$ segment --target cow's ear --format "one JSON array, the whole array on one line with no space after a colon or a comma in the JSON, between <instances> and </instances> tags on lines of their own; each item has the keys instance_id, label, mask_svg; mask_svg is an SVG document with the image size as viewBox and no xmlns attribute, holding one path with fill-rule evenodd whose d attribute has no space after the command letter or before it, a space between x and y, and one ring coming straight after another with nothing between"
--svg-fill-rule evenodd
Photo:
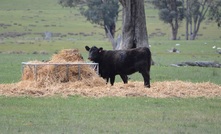
<instances>
[{"instance_id":1,"label":"cow's ear","mask_svg":"<svg viewBox=\"0 0 221 134\"><path fill-rule=\"evenodd\" d=\"M88 52L90 49L90 47L86 46L85 45L85 48Z\"/></svg>"},{"instance_id":2,"label":"cow's ear","mask_svg":"<svg viewBox=\"0 0 221 134\"><path fill-rule=\"evenodd\" d=\"M99 52L102 52L103 48L101 46L99 49Z\"/></svg>"}]
</instances>

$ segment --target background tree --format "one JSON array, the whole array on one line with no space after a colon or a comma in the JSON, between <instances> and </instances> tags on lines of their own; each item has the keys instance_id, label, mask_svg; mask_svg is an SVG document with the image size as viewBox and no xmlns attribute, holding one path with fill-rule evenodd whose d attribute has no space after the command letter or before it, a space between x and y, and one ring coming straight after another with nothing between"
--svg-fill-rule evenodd
<instances>
[{"instance_id":1,"label":"background tree","mask_svg":"<svg viewBox=\"0 0 221 134\"><path fill-rule=\"evenodd\" d=\"M214 20L217 22L218 27L221 27L221 0L216 0L215 2L214 0L214 5L211 9L210 7L209 15L209 19Z\"/></svg>"},{"instance_id":2,"label":"background tree","mask_svg":"<svg viewBox=\"0 0 221 134\"><path fill-rule=\"evenodd\" d=\"M205 0L190 0L188 1L189 9L189 15L188 13L189 22L190 26L189 24L190 29L189 27L190 31L189 29L190 40L195 40L196 37L200 27L201 23L205 18L205 16L209 8L210 3Z\"/></svg>"},{"instance_id":3,"label":"background tree","mask_svg":"<svg viewBox=\"0 0 221 134\"><path fill-rule=\"evenodd\" d=\"M79 7L77 8L81 11L79 12L86 17L88 21L89 21L92 23L97 24L103 27L105 31L106 35L108 32L107 28L109 29L112 36L114 37L115 33L116 26L116 22L118 18L118 13L119 7L118 0L59 0L58 2L61 6L66 7Z\"/></svg>"},{"instance_id":4,"label":"background tree","mask_svg":"<svg viewBox=\"0 0 221 134\"><path fill-rule=\"evenodd\" d=\"M189 40L189 23L190 17L189 19L190 14L190 10L189 6L190 8L189 1L190 0L186 0L186 3L185 2L184 0L182 0L183 6L183 8L185 11L186 25L186 35L185 33L186 40ZM185 6L186 5L186 8Z\"/></svg>"},{"instance_id":5,"label":"background tree","mask_svg":"<svg viewBox=\"0 0 221 134\"><path fill-rule=\"evenodd\" d=\"M219 26L220 24L220 19L221 13L220 9L221 5L221 1L219 0L186 0L186 19L188 24L186 30L190 32L189 33L187 32L190 37L190 40L195 40L198 32L199 32L200 27L202 22L206 19L208 12L209 11L210 11L209 18L211 19L215 19Z\"/></svg>"},{"instance_id":6,"label":"background tree","mask_svg":"<svg viewBox=\"0 0 221 134\"><path fill-rule=\"evenodd\" d=\"M116 49L128 49L138 47L149 47L148 40L148 38L146 26L146 19L144 5L144 1L142 0L119 0L123 7L122 26L122 40L119 46L118 45Z\"/></svg>"},{"instance_id":7,"label":"background tree","mask_svg":"<svg viewBox=\"0 0 221 134\"><path fill-rule=\"evenodd\" d=\"M170 25L172 29L172 40L176 40L177 38L178 30L179 26L179 22L183 20L184 16L183 3L181 0L154 0L151 2L158 10L159 8L159 16L160 20L161 20L166 23L170 24Z\"/></svg>"}]
</instances>

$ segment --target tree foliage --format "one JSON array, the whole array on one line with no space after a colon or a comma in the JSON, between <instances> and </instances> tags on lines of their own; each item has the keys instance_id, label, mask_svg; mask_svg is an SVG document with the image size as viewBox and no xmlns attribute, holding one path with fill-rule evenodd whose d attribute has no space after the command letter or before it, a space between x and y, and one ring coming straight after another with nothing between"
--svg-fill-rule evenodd
<instances>
[{"instance_id":1,"label":"tree foliage","mask_svg":"<svg viewBox=\"0 0 221 134\"><path fill-rule=\"evenodd\" d=\"M195 40L196 36L199 31L201 24L207 17L211 19L215 19L219 25L220 17L220 13L219 9L221 5L221 1L217 0L185 0L187 1L186 8L186 17L189 24L189 32L190 38L191 40ZM207 15L209 11L209 16L207 16Z\"/></svg>"},{"instance_id":2,"label":"tree foliage","mask_svg":"<svg viewBox=\"0 0 221 134\"><path fill-rule=\"evenodd\" d=\"M81 0L58 0L58 2L61 6L66 7L75 7L80 4L81 4L85 3Z\"/></svg>"},{"instance_id":3,"label":"tree foliage","mask_svg":"<svg viewBox=\"0 0 221 134\"><path fill-rule=\"evenodd\" d=\"M177 0L155 0L152 2L159 10L159 15L160 19L166 23L170 23L174 20L176 19L181 20L184 18L184 12L182 8L182 4L183 4L181 1Z\"/></svg>"},{"instance_id":4,"label":"tree foliage","mask_svg":"<svg viewBox=\"0 0 221 134\"><path fill-rule=\"evenodd\" d=\"M184 16L183 4L181 0L153 0L152 3L158 10L159 8L159 16L160 20L161 20L166 23L170 24L172 29L172 39L175 40L177 39L177 35L179 26L179 22L183 20Z\"/></svg>"},{"instance_id":5,"label":"tree foliage","mask_svg":"<svg viewBox=\"0 0 221 134\"><path fill-rule=\"evenodd\" d=\"M172 29L172 35L174 36L173 39L176 39L174 35L178 33L178 22L181 22L185 17L186 21L186 39L189 40L189 36L191 40L195 40L196 36L199 31L201 24L206 18L217 21L218 26L221 26L221 0L152 0L152 2L159 11L159 17L163 22L168 23L171 25Z\"/></svg>"},{"instance_id":6,"label":"tree foliage","mask_svg":"<svg viewBox=\"0 0 221 134\"><path fill-rule=\"evenodd\" d=\"M220 0L216 0L216 2L215 0L213 5L214 5L211 9L210 7L209 15L209 19L214 20L217 22L218 27L221 27L221 1Z\"/></svg>"},{"instance_id":7,"label":"tree foliage","mask_svg":"<svg viewBox=\"0 0 221 134\"><path fill-rule=\"evenodd\" d=\"M87 3L87 8L81 8L81 14L83 14L87 19L89 21L92 23L94 23L104 27L107 34L107 31L106 26L110 31L113 36L115 31L115 24L117 20L118 14L119 5L118 4L118 0L89 0Z\"/></svg>"},{"instance_id":8,"label":"tree foliage","mask_svg":"<svg viewBox=\"0 0 221 134\"><path fill-rule=\"evenodd\" d=\"M104 27L106 33L108 32L107 29L107 27L112 35L113 36L114 36L117 18L118 18L118 11L119 9L118 0L59 0L59 4L64 7L77 7L78 5L81 14L85 16L89 22L90 21L92 23L97 24Z\"/></svg>"}]
</instances>

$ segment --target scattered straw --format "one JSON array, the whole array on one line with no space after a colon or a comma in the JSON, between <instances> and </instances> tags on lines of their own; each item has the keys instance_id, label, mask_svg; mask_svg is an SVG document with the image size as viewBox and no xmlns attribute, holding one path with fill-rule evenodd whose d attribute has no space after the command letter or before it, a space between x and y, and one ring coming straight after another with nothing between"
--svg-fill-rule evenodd
<instances>
[{"instance_id":1,"label":"scattered straw","mask_svg":"<svg viewBox=\"0 0 221 134\"><path fill-rule=\"evenodd\" d=\"M113 86L103 84L103 80L101 81L97 80L86 81L82 80L77 82L55 83L46 87L39 87L38 83L34 81L22 81L17 83L9 84L0 84L0 94L7 96L32 96L37 97L52 96L57 95L65 97L72 95L79 95L89 97L96 97L117 96L121 97L134 96L138 96L158 98L177 97L183 98L194 97L204 97L208 98L215 97L221 97L221 86L209 82L203 83L195 83L179 81L170 81L158 82L152 83L151 88L146 88L143 86L143 82L131 82L131 80L128 84L124 84L121 82L117 83Z\"/></svg>"},{"instance_id":2,"label":"scattered straw","mask_svg":"<svg viewBox=\"0 0 221 134\"><path fill-rule=\"evenodd\" d=\"M35 69L31 66L26 66L21 81L17 83L7 84L0 84L0 95L9 96L28 96L39 97L52 96L57 95L65 97L72 95L79 95L89 97L94 97L117 96L123 97L130 96L141 96L158 98L173 97L187 98L188 97L221 97L221 86L209 82L203 83L195 83L179 81L168 81L151 83L151 88L145 88L142 82L131 82L131 80L128 84L124 84L121 82L117 83L116 82L114 86L106 85L104 80L97 75L89 66L82 66L81 71L81 78L82 79L78 80L78 69L74 66L69 67L69 78L67 78L65 66L60 66L56 68L50 65L48 66L42 66L38 68L38 72L37 81L35 81L33 70ZM74 62L84 62L82 57L77 50L70 49L66 49L57 54L53 55L49 63L57 62L61 63ZM29 61L35 63L42 63L39 61Z\"/></svg>"}]
</instances>

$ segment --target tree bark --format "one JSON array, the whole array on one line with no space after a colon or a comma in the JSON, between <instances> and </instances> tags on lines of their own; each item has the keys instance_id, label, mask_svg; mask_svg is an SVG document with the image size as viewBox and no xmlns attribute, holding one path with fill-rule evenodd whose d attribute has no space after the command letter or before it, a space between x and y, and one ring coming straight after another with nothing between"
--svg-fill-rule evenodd
<instances>
[{"instance_id":1,"label":"tree bark","mask_svg":"<svg viewBox=\"0 0 221 134\"><path fill-rule=\"evenodd\" d=\"M178 15L171 21L170 25L171 23L172 31L172 40L177 40L177 35L179 26L178 23ZM177 12L175 13L179 12L177 10L176 0L171 0L171 10Z\"/></svg>"},{"instance_id":2,"label":"tree bark","mask_svg":"<svg viewBox=\"0 0 221 134\"><path fill-rule=\"evenodd\" d=\"M120 0L121 5L122 3L123 9L123 15L122 34L122 40L120 44L116 49L127 49L139 47L149 47L148 40L148 38L146 26L146 21L144 5L144 0Z\"/></svg>"},{"instance_id":3,"label":"tree bark","mask_svg":"<svg viewBox=\"0 0 221 134\"><path fill-rule=\"evenodd\" d=\"M177 35L179 26L178 25L178 20L174 20L176 21L174 23L170 23L170 24L172 28L172 40L177 40Z\"/></svg>"},{"instance_id":4,"label":"tree bark","mask_svg":"<svg viewBox=\"0 0 221 134\"><path fill-rule=\"evenodd\" d=\"M111 36L114 38L115 37L116 25L117 24L113 23L110 25L108 25L104 23L104 27L106 36L107 36L107 38L110 31ZM108 31L108 30L109 30L109 31Z\"/></svg>"},{"instance_id":5,"label":"tree bark","mask_svg":"<svg viewBox=\"0 0 221 134\"><path fill-rule=\"evenodd\" d=\"M189 0L186 0L186 40L189 40L189 17L190 13L189 4ZM184 4L184 0L183 0L183 2ZM184 6L184 5L183 4L183 6Z\"/></svg>"},{"instance_id":6,"label":"tree bark","mask_svg":"<svg viewBox=\"0 0 221 134\"><path fill-rule=\"evenodd\" d=\"M199 10L198 8L199 13L197 14L193 14L193 16L191 16L193 20L194 26L193 32L191 32L190 40L195 40L196 37L198 32L199 32L199 29L202 21L204 20L205 16L209 9L211 5L210 6L211 2L212 1L204 0L200 5Z\"/></svg>"}]
</instances>

